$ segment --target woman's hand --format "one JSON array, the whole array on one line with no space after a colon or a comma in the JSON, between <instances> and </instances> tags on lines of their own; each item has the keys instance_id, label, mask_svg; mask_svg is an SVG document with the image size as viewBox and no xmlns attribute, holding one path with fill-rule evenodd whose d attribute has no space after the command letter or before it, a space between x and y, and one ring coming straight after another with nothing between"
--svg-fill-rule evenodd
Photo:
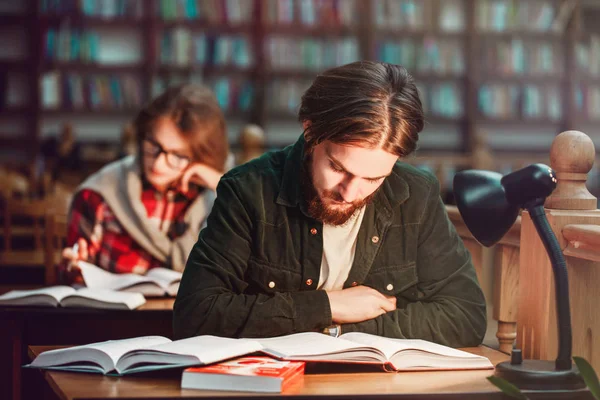
<instances>
[{"instance_id":1,"label":"woman's hand","mask_svg":"<svg viewBox=\"0 0 600 400\"><path fill-rule=\"evenodd\" d=\"M62 261L61 263L64 270L64 276L67 284L72 284L76 283L81 284L85 284L80 270L76 263L81 260L87 260L89 255L87 241L81 237L73 247L68 247L62 250Z\"/></svg>"},{"instance_id":2,"label":"woman's hand","mask_svg":"<svg viewBox=\"0 0 600 400\"><path fill-rule=\"evenodd\" d=\"M215 191L218 183L223 174L220 172L204 164L199 163L195 163L187 167L181 178L181 188L183 192L187 192L189 189L189 183L192 182L208 188Z\"/></svg>"}]
</instances>

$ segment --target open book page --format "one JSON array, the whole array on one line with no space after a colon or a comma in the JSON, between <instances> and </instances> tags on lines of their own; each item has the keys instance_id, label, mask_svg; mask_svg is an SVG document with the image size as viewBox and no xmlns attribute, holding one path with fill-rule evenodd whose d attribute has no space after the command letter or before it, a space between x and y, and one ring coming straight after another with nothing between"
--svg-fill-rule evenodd
<instances>
[{"instance_id":1,"label":"open book page","mask_svg":"<svg viewBox=\"0 0 600 400\"><path fill-rule=\"evenodd\" d=\"M146 303L146 300L142 294L138 293L119 292L111 290L83 288L76 292L62 299L61 304L64 307L87 307L111 309L127 309L132 310L137 308Z\"/></svg>"},{"instance_id":2,"label":"open book page","mask_svg":"<svg viewBox=\"0 0 600 400\"><path fill-rule=\"evenodd\" d=\"M348 361L382 363L385 359L383 354L379 351L371 346L367 346L340 338L334 338L330 336L314 332L305 332L296 334L257 340L264 347L263 352L285 360L323 361L327 360L331 361L350 362Z\"/></svg>"},{"instance_id":3,"label":"open book page","mask_svg":"<svg viewBox=\"0 0 600 400\"><path fill-rule=\"evenodd\" d=\"M170 342L170 339L159 336L145 336L130 339L114 340L62 349L52 350L41 353L29 366L41 368L51 368L76 371L82 371L106 373L114 369L118 359L124 354L134 349L150 347Z\"/></svg>"},{"instance_id":4,"label":"open book page","mask_svg":"<svg viewBox=\"0 0 600 400\"><path fill-rule=\"evenodd\" d=\"M168 295L172 296L176 296L182 276L182 273L180 272L165 268L160 267L156 268L153 268L148 271L145 276L154 280L158 284L165 289Z\"/></svg>"},{"instance_id":5,"label":"open book page","mask_svg":"<svg viewBox=\"0 0 600 400\"><path fill-rule=\"evenodd\" d=\"M453 369L487 368L493 367L491 363L487 358L425 340L415 339L397 339L387 338L369 334L356 332L341 334L341 338L357 343L378 348L392 364L397 369L416 369L420 368Z\"/></svg>"},{"instance_id":6,"label":"open book page","mask_svg":"<svg viewBox=\"0 0 600 400\"><path fill-rule=\"evenodd\" d=\"M57 306L60 301L65 297L76 292L74 288L67 286L54 286L45 288L30 290L16 290L10 291L0 296L0 304L27 305L29 304L34 305L44 305Z\"/></svg>"},{"instance_id":7,"label":"open book page","mask_svg":"<svg viewBox=\"0 0 600 400\"><path fill-rule=\"evenodd\" d=\"M164 268L154 268L149 270L145 275L141 275L132 273L122 274L116 274L109 272L90 263L80 261L78 264L87 287L92 288L107 289L142 293L146 296L163 296L166 294L173 296L177 294L182 273Z\"/></svg>"},{"instance_id":8,"label":"open book page","mask_svg":"<svg viewBox=\"0 0 600 400\"><path fill-rule=\"evenodd\" d=\"M131 373L163 368L165 364L176 366L186 366L207 364L231 358L256 352L263 349L259 342L253 340L225 338L207 335L203 335L143 348L138 348L123 355L116 365L116 370L120 373Z\"/></svg>"},{"instance_id":9,"label":"open book page","mask_svg":"<svg viewBox=\"0 0 600 400\"><path fill-rule=\"evenodd\" d=\"M77 265L80 269L84 280L88 288L94 288L116 290L120 290L139 283L151 282L155 284L154 280L144 276L132 273L124 274L114 274L87 262L79 261Z\"/></svg>"},{"instance_id":10,"label":"open book page","mask_svg":"<svg viewBox=\"0 0 600 400\"><path fill-rule=\"evenodd\" d=\"M160 267L156 268L152 268L146 272L145 276L152 279L158 283L159 283L164 287L168 287L170 284L175 283L180 281L182 277L182 273L180 272L165 268Z\"/></svg>"}]
</instances>

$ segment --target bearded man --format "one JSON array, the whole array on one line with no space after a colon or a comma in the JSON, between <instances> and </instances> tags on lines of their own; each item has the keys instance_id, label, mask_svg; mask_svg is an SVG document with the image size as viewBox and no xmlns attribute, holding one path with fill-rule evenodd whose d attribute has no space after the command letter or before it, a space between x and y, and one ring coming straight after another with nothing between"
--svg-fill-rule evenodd
<instances>
[{"instance_id":1,"label":"bearded man","mask_svg":"<svg viewBox=\"0 0 600 400\"><path fill-rule=\"evenodd\" d=\"M485 301L468 252L449 219L439 193L439 184L434 176L400 161L415 150L419 133L423 127L423 110L413 78L400 66L375 62L357 62L328 70L319 75L302 97L298 118L305 130L296 143L280 151L272 152L230 171L222 177L217 189L217 197L207 223L188 259L174 309L174 334L179 338L205 334L230 337L268 337L307 331L320 331L335 335L346 332L358 331L394 338L419 338L455 347L474 346L481 344L486 328Z\"/></svg>"}]
</instances>

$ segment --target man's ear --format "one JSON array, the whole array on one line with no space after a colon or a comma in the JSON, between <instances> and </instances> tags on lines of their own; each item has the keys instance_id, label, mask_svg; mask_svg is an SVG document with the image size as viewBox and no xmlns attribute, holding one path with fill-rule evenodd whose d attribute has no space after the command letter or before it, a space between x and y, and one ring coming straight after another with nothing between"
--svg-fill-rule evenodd
<instances>
[{"instance_id":1,"label":"man's ear","mask_svg":"<svg viewBox=\"0 0 600 400\"><path fill-rule=\"evenodd\" d=\"M304 135L306 135L306 133L307 129L311 126L311 122L309 120L305 120L304 119L303 124Z\"/></svg>"}]
</instances>

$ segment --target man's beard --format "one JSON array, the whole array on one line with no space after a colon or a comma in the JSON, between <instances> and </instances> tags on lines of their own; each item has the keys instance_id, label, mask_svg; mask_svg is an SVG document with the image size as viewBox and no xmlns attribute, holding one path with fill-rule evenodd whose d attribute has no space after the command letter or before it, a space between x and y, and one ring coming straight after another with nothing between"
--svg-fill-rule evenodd
<instances>
[{"instance_id":1,"label":"man's beard","mask_svg":"<svg viewBox=\"0 0 600 400\"><path fill-rule=\"evenodd\" d=\"M340 226L346 223L365 206L370 203L379 189L363 199L357 200L347 204L339 192L332 190L323 190L322 195L319 195L314 185L312 177L311 156L306 156L302 170L303 191L308 205L308 212L310 216L324 224ZM343 206L334 208L325 204L322 199L329 199L344 205Z\"/></svg>"}]
</instances>

